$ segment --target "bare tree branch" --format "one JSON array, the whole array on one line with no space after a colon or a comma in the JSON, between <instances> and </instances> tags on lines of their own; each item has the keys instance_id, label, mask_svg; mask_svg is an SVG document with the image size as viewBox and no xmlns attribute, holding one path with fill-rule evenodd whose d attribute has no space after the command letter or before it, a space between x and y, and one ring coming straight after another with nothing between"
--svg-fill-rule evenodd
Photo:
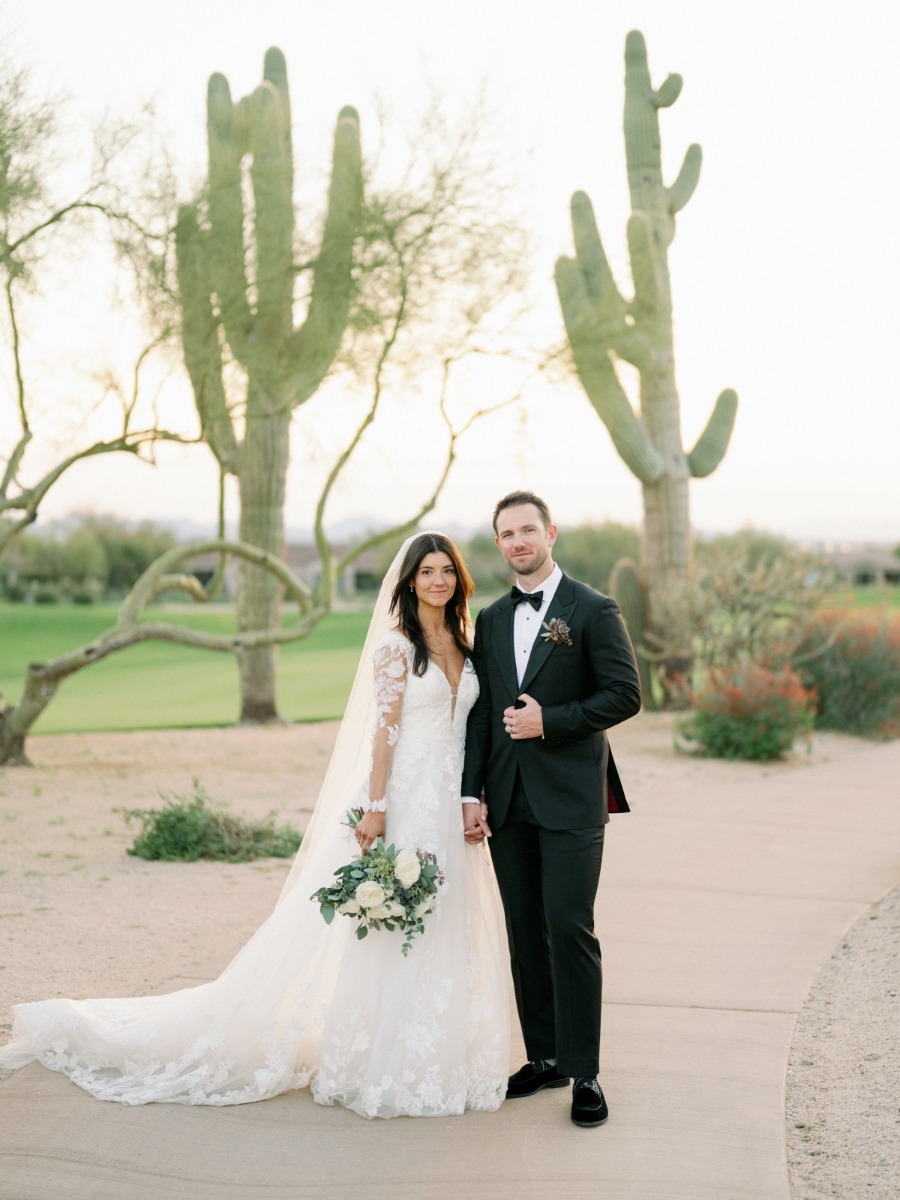
<instances>
[{"instance_id":1,"label":"bare tree branch","mask_svg":"<svg viewBox=\"0 0 900 1200\"><path fill-rule=\"evenodd\" d=\"M89 643L44 662L29 665L21 702L16 706L0 710L0 764L30 765L25 749L26 738L35 721L51 701L61 683L72 674L116 652L148 640L157 640L240 656L257 647L294 641L305 636L329 610L314 603L309 587L282 562L258 547L227 539L218 539L175 547L159 557L142 575L122 604L116 624ZM148 603L163 591L175 588L203 601L210 595L195 576L171 574L173 568L192 556L212 551L233 555L247 561L276 577L299 608L299 619L295 625L217 635L167 622L141 620Z\"/></svg>"},{"instance_id":2,"label":"bare tree branch","mask_svg":"<svg viewBox=\"0 0 900 1200\"><path fill-rule=\"evenodd\" d=\"M76 463L99 455L117 452L138 453L142 446L160 441L173 441L187 445L191 441L176 433L164 430L151 429L126 434L107 442L99 442L74 453L55 465L38 483L24 490L18 495L0 500L0 513L20 511L24 514L20 519L0 528L0 556L6 548L13 537L35 520L41 503L54 484Z\"/></svg>"}]
</instances>

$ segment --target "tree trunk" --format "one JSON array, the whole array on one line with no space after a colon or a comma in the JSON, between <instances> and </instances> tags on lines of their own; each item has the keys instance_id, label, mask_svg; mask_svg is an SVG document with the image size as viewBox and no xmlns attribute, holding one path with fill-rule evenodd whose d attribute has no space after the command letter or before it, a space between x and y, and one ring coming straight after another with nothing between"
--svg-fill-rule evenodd
<instances>
[{"instance_id":1,"label":"tree trunk","mask_svg":"<svg viewBox=\"0 0 900 1200\"><path fill-rule=\"evenodd\" d=\"M25 751L26 733L17 733L7 726L6 721L0 716L0 766L34 766Z\"/></svg>"},{"instance_id":2,"label":"tree trunk","mask_svg":"<svg viewBox=\"0 0 900 1200\"><path fill-rule=\"evenodd\" d=\"M68 669L58 677L47 677L42 674L42 664L32 664L29 668L20 704L0 712L0 765L32 766L25 749L26 739L31 728L56 693L59 683L70 671Z\"/></svg>"},{"instance_id":3,"label":"tree trunk","mask_svg":"<svg viewBox=\"0 0 900 1200\"><path fill-rule=\"evenodd\" d=\"M288 463L291 409L286 403L267 404L268 412L259 415L259 398L251 395L248 400L248 420L242 448L239 480L241 505L240 540L259 547L281 559L284 551L284 506ZM240 722L245 723L266 723L278 720L275 677L276 647L271 645L245 651L240 655L241 701ZM237 627L239 631L275 628L278 623L283 592L277 578L246 561L241 561L239 569L237 608Z\"/></svg>"}]
</instances>

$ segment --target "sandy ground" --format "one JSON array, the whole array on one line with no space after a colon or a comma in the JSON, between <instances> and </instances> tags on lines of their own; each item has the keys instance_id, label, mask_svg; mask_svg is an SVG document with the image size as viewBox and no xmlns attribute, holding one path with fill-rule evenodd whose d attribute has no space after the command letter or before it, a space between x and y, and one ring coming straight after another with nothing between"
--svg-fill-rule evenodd
<instances>
[{"instance_id":1,"label":"sandy ground","mask_svg":"<svg viewBox=\"0 0 900 1200\"><path fill-rule=\"evenodd\" d=\"M870 1200L895 1200L900 1192L900 1105L898 1098L900 1063L900 887L871 908L847 934L814 983L794 1029L786 1086L786 1131L792 1195L796 1200L845 1200L862 1196Z\"/></svg>"},{"instance_id":2,"label":"sandy ground","mask_svg":"<svg viewBox=\"0 0 900 1200\"><path fill-rule=\"evenodd\" d=\"M160 794L190 795L196 778L212 798L237 813L260 817L276 809L281 820L305 829L338 727L334 723L266 729L188 730L35 738L29 746L35 768L7 768L0 775L0 1035L9 1028L11 1003L43 997L136 994L156 989L173 977L217 974L272 909L289 862L270 858L247 864L145 862L126 853L138 829L125 823L124 809L160 807Z\"/></svg>"},{"instance_id":3,"label":"sandy ground","mask_svg":"<svg viewBox=\"0 0 900 1200\"><path fill-rule=\"evenodd\" d=\"M196 778L212 798L237 813L260 817L276 809L280 819L305 829L336 733L337 723L270 728L157 731L40 737L29 744L36 767L0 769L0 1040L9 1028L11 1003L48 997L141 994L177 977L205 977L218 972L271 910L289 864L271 858L248 864L146 862L125 853L137 830L126 825L123 809L159 807L161 794L190 794ZM672 716L646 713L614 732L614 745L628 791L639 803L641 794L660 787L678 794L704 784L784 770L786 765L730 764L674 752ZM860 743L835 735L820 735L788 760L791 770L856 751Z\"/></svg>"},{"instance_id":4,"label":"sandy ground","mask_svg":"<svg viewBox=\"0 0 900 1200\"><path fill-rule=\"evenodd\" d=\"M0 1041L7 1039L12 1003L50 997L140 994L161 989L171 979L205 979L217 974L272 909L289 863L269 859L250 864L148 863L125 853L136 832L125 824L123 810L158 806L161 794L190 794L196 778L212 798L236 813L260 817L275 809L279 819L304 828L313 806L338 726L329 724L262 729L187 730L42 737L31 741L34 769L0 769ZM855 968L856 987L869 996L868 1018L883 1039L888 1019L896 1046L896 1003L889 1019L877 999L889 996L875 967L885 956L873 941L876 929L893 930L896 965L897 904L893 919L869 922L864 947L849 954L844 943L814 988L797 1028L804 1041L794 1050L788 1082L789 1144L793 1183L798 1195L847 1195L853 1192L804 1190L802 1182L815 1149L803 1124L809 1113L833 1103L839 1066L832 1055L812 1053L811 1044L842 1044L832 995L849 987L841 956ZM634 803L663 789L674 798L721 783L805 769L810 765L858 754L866 743L837 734L814 735L810 745L777 764L725 763L675 751L671 714L643 714L611 735L626 788ZM883 1106L880 1092L872 1101L896 1136L896 1105ZM825 1155L839 1180L840 1155L831 1141ZM816 1175L821 1186L825 1163L819 1158ZM852 996L844 1007L846 1021L853 1006Z\"/></svg>"}]
</instances>

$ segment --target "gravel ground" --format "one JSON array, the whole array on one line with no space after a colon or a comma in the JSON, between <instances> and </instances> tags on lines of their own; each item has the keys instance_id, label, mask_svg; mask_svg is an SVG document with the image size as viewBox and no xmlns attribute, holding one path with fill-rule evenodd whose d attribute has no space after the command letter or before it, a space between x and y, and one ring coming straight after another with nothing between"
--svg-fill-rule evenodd
<instances>
[{"instance_id":1,"label":"gravel ground","mask_svg":"<svg viewBox=\"0 0 900 1200\"><path fill-rule=\"evenodd\" d=\"M852 927L815 981L796 1025L789 1062L786 1093L786 1133L792 1200L897 1200L900 1190L900 887L886 896Z\"/></svg>"}]
</instances>

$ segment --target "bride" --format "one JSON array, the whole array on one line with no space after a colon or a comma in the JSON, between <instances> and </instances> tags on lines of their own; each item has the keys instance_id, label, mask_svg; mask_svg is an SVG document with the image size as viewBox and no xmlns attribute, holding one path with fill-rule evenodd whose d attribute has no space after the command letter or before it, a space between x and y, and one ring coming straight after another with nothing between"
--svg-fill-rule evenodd
<instances>
[{"instance_id":1,"label":"bride","mask_svg":"<svg viewBox=\"0 0 900 1200\"><path fill-rule=\"evenodd\" d=\"M161 996L86 1000L60 999L17 1005L11 1041L0 1049L0 1067L19 1067L35 1059L100 1098L134 1105L152 1102L222 1105L252 1102L309 1085L318 1104L340 1103L365 1117L443 1116L498 1108L505 1096L509 1063L508 954L502 910L485 844L464 841L460 789L466 719L479 691L470 656L468 601L474 586L451 540L430 531L405 542L384 580L326 778L305 837L273 913L215 981ZM422 933L403 957L400 932L377 929L359 942L353 920L337 918L326 926L310 894L380 835L388 844L435 853L445 880ZM343 816L350 807L362 807L365 815L352 831Z\"/></svg>"}]
</instances>

